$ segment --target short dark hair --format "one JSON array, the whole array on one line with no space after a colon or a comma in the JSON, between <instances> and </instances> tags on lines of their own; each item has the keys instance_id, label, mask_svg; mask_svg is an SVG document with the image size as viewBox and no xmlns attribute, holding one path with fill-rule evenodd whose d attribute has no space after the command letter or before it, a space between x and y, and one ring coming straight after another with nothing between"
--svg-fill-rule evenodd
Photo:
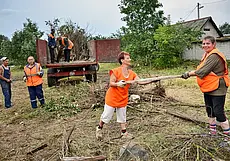
<instances>
[{"instance_id":1,"label":"short dark hair","mask_svg":"<svg viewBox=\"0 0 230 161\"><path fill-rule=\"evenodd\" d=\"M121 59L124 59L125 54L126 55L131 55L127 52L123 51L119 53L118 56L118 60L120 64L122 64Z\"/></svg>"},{"instance_id":2,"label":"short dark hair","mask_svg":"<svg viewBox=\"0 0 230 161\"><path fill-rule=\"evenodd\" d=\"M210 40L213 45L216 41L216 40L213 36L207 36L202 39L204 40Z\"/></svg>"}]
</instances>

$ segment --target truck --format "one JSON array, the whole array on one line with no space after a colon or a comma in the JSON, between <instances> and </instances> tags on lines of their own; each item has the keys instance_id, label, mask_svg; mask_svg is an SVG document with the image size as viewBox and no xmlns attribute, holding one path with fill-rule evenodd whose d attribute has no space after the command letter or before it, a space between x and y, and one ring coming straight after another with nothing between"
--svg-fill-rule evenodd
<instances>
[{"instance_id":1,"label":"truck","mask_svg":"<svg viewBox=\"0 0 230 161\"><path fill-rule=\"evenodd\" d=\"M85 76L85 80L89 82L96 82L97 80L97 72L99 69L99 61L104 62L110 62L114 61L120 51L120 40L118 39L95 40L92 40L88 42L89 52L89 57L85 60L76 60L69 62L50 63L49 58L49 54L47 45L47 41L45 40L38 39L36 42L36 48L37 60L41 65L46 67L47 68L48 68L47 74L47 78L48 86L51 87L57 85L58 81L63 78L74 76Z\"/></svg>"}]
</instances>

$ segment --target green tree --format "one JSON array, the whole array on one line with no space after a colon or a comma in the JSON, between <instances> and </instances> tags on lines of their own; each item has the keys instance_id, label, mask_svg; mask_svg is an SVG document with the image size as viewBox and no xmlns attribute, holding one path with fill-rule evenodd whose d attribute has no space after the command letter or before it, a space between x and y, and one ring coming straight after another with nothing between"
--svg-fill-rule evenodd
<instances>
[{"instance_id":1,"label":"green tree","mask_svg":"<svg viewBox=\"0 0 230 161\"><path fill-rule=\"evenodd\" d=\"M180 24L175 24L177 25L167 26L162 26L157 29L154 35L154 39L156 40L156 50L153 55L153 63L156 67L161 68L173 67L177 66L181 63L183 59L182 58L183 53L187 48L191 48L192 46L192 42L197 41L201 35L201 31L195 31L190 28L184 27Z\"/></svg>"},{"instance_id":2,"label":"green tree","mask_svg":"<svg viewBox=\"0 0 230 161\"><path fill-rule=\"evenodd\" d=\"M9 39L7 39L9 38L3 35L0 35L0 55L3 56L8 56L9 54L8 53L10 52L7 52L11 50L9 48L8 50L6 49L10 46L8 44L10 43Z\"/></svg>"},{"instance_id":3,"label":"green tree","mask_svg":"<svg viewBox=\"0 0 230 161\"><path fill-rule=\"evenodd\" d=\"M27 19L27 22L23 23L23 29L18 31L14 32L11 43L12 48L10 58L18 65L24 65L26 62L28 56L34 56L36 59L36 39L38 39L42 37L43 36L43 32L39 30L37 24L33 22L29 19Z\"/></svg>"},{"instance_id":4,"label":"green tree","mask_svg":"<svg viewBox=\"0 0 230 161\"><path fill-rule=\"evenodd\" d=\"M133 58L136 60L144 61L145 64L148 64L149 61L147 61L155 50L155 41L153 37L155 30L160 26L158 25L163 25L166 18L163 16L164 12L160 9L163 5L157 1L159 0L121 0L121 4L119 5L120 11L121 13L126 15L121 19L125 22L126 22L126 26L123 26L120 30L123 35L121 41L122 39L122 49L127 51L133 54Z\"/></svg>"},{"instance_id":5,"label":"green tree","mask_svg":"<svg viewBox=\"0 0 230 161\"><path fill-rule=\"evenodd\" d=\"M128 28L131 32L139 33L148 31L151 32L156 30L160 24L163 24L165 19L163 16L164 12L162 10L158 10L158 8L162 7L162 4L157 1L159 0L121 0L121 4L119 5L120 11L122 14L126 14L125 15L122 19L126 24Z\"/></svg>"},{"instance_id":6,"label":"green tree","mask_svg":"<svg viewBox=\"0 0 230 161\"><path fill-rule=\"evenodd\" d=\"M226 22L225 23L219 26L220 31L224 34L230 34L230 24Z\"/></svg>"}]
</instances>

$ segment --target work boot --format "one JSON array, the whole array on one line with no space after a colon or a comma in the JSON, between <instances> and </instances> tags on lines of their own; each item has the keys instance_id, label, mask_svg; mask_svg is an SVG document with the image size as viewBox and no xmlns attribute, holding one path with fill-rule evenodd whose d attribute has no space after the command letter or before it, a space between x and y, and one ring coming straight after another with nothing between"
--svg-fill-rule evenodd
<instances>
[{"instance_id":1,"label":"work boot","mask_svg":"<svg viewBox=\"0 0 230 161\"><path fill-rule=\"evenodd\" d=\"M102 129L98 127L96 127L96 137L98 140L102 140L102 136L103 138L102 133Z\"/></svg>"},{"instance_id":2,"label":"work boot","mask_svg":"<svg viewBox=\"0 0 230 161\"><path fill-rule=\"evenodd\" d=\"M129 140L130 138L130 140L134 138L135 137L131 134L127 132L123 133L121 133L121 137L122 139L126 139Z\"/></svg>"}]
</instances>

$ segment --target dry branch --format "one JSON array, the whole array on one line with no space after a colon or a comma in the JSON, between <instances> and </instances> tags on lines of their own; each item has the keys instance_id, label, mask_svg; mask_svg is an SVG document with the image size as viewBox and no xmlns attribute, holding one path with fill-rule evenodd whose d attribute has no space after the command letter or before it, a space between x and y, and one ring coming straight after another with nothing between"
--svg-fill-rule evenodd
<instances>
[{"instance_id":1,"label":"dry branch","mask_svg":"<svg viewBox=\"0 0 230 161\"><path fill-rule=\"evenodd\" d=\"M42 145L38 147L31 151L27 152L27 155L31 155L37 152L38 151L43 149L49 145L45 144L42 144Z\"/></svg>"}]
</instances>

